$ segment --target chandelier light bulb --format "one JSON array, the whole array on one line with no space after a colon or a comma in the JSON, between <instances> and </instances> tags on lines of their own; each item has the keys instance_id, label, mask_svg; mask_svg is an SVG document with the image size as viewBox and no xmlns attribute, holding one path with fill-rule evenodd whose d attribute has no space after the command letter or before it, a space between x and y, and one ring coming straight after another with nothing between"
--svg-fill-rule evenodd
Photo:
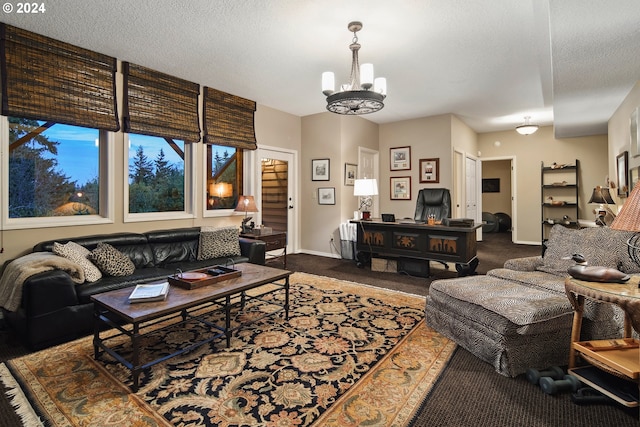
<instances>
[{"instance_id":1,"label":"chandelier light bulb","mask_svg":"<svg viewBox=\"0 0 640 427\"><path fill-rule=\"evenodd\" d=\"M328 96L334 93L335 89L335 77L333 72L323 72L322 75L322 91L325 96Z\"/></svg>"},{"instance_id":2,"label":"chandelier light bulb","mask_svg":"<svg viewBox=\"0 0 640 427\"><path fill-rule=\"evenodd\" d=\"M360 81L362 89L369 90L373 86L374 80L374 73L373 64L369 63L361 64L360 71Z\"/></svg>"},{"instance_id":3,"label":"chandelier light bulb","mask_svg":"<svg viewBox=\"0 0 640 427\"><path fill-rule=\"evenodd\" d=\"M374 91L384 96L386 96L387 93L386 78L382 77L379 77L374 79Z\"/></svg>"}]
</instances>

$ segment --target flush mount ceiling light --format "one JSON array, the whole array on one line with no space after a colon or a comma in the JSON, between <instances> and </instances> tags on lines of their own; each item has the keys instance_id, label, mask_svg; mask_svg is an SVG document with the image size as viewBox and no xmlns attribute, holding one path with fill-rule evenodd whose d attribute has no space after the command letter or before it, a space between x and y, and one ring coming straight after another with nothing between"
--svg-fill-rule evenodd
<instances>
[{"instance_id":1,"label":"flush mount ceiling light","mask_svg":"<svg viewBox=\"0 0 640 427\"><path fill-rule=\"evenodd\" d=\"M359 65L358 52L361 46L358 42L357 33L363 26L361 22L355 21L349 23L348 28L354 35L352 42L349 47L352 52L352 65L349 83L341 85L340 90L335 93L335 78L333 72L323 72L322 77L322 90L327 100L327 110L337 114L350 115L366 114L376 112L384 107L383 101L386 96L386 78L374 78L373 65L368 63Z\"/></svg>"},{"instance_id":2,"label":"flush mount ceiling light","mask_svg":"<svg viewBox=\"0 0 640 427\"><path fill-rule=\"evenodd\" d=\"M529 135L534 133L538 130L539 126L534 124L530 124L530 116L526 116L524 117L525 121L524 124L517 126L516 129L517 132L523 135Z\"/></svg>"}]
</instances>

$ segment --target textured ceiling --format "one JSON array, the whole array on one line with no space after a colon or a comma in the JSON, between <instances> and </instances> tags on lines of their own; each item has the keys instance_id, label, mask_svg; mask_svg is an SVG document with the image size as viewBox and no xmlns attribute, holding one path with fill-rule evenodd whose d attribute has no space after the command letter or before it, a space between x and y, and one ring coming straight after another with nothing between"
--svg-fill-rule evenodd
<instances>
[{"instance_id":1,"label":"textured ceiling","mask_svg":"<svg viewBox=\"0 0 640 427\"><path fill-rule=\"evenodd\" d=\"M349 80L351 35L346 26L352 20L362 21L360 61L374 63L376 76L387 77L388 93L384 110L363 117L374 122L383 123L453 112L477 132L512 129L530 115L533 123L555 126L556 137L567 137L607 133L607 121L640 77L640 7L637 0L267 0L46 0L44 14L2 13L1 21L250 99L270 107L300 116L326 111L319 79L323 71L335 71L337 83Z\"/></svg>"}]
</instances>

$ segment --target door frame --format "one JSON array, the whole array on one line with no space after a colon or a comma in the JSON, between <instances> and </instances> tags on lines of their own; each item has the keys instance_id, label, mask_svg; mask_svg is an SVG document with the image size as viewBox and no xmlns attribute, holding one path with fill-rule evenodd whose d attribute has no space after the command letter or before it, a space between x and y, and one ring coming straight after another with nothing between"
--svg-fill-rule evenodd
<instances>
[{"instance_id":1,"label":"door frame","mask_svg":"<svg viewBox=\"0 0 640 427\"><path fill-rule=\"evenodd\" d=\"M510 160L511 162L510 181L511 179L511 208L512 216L511 214L512 230L512 242L516 243L518 242L517 233L518 228L517 225L517 217L518 217L516 209L517 205L516 178L516 156L498 156L492 157L483 158L479 161L484 162L506 160Z\"/></svg>"},{"instance_id":2,"label":"door frame","mask_svg":"<svg viewBox=\"0 0 640 427\"><path fill-rule=\"evenodd\" d=\"M299 151L278 147L260 145L257 150L252 150L250 155L251 159L249 163L250 167L248 172L252 183L251 190L258 206L262 206L262 178L261 159L266 158L282 159L283 158L289 163L288 168L288 198L287 205L294 208L288 209L287 240L287 253L298 253L300 246L300 211L297 201L300 200L300 190L297 177L299 176ZM263 214L259 211L256 215L258 221L261 223Z\"/></svg>"}]
</instances>

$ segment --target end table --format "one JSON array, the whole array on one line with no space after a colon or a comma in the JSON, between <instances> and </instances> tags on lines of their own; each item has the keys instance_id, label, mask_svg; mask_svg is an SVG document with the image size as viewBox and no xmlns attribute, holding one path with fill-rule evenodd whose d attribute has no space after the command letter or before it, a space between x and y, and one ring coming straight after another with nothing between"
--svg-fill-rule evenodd
<instances>
[{"instance_id":1,"label":"end table","mask_svg":"<svg viewBox=\"0 0 640 427\"><path fill-rule=\"evenodd\" d=\"M267 252L275 250L283 249L283 254L273 256L269 259L283 258L283 266L286 270L287 264L287 253L286 249L287 245L287 236L285 231L274 231L269 233L240 233L240 237L263 241L265 242Z\"/></svg>"},{"instance_id":2,"label":"end table","mask_svg":"<svg viewBox=\"0 0 640 427\"><path fill-rule=\"evenodd\" d=\"M640 341L632 337L632 328L640 332L640 276L633 276L628 282L623 284L582 281L569 277L565 279L565 291L574 310L574 314L569 361L569 371L581 380L618 402L629 407L635 407L639 406L638 397L638 387L640 379ZM585 302L585 298L615 304L624 310L625 316L623 337L603 340L580 341L580 336ZM597 370L609 373L616 379L622 379L622 384L618 381L613 381L590 370L585 370L583 375L576 366L576 359L578 355ZM628 382L633 384L634 390L620 393L621 389L625 389Z\"/></svg>"}]
</instances>

